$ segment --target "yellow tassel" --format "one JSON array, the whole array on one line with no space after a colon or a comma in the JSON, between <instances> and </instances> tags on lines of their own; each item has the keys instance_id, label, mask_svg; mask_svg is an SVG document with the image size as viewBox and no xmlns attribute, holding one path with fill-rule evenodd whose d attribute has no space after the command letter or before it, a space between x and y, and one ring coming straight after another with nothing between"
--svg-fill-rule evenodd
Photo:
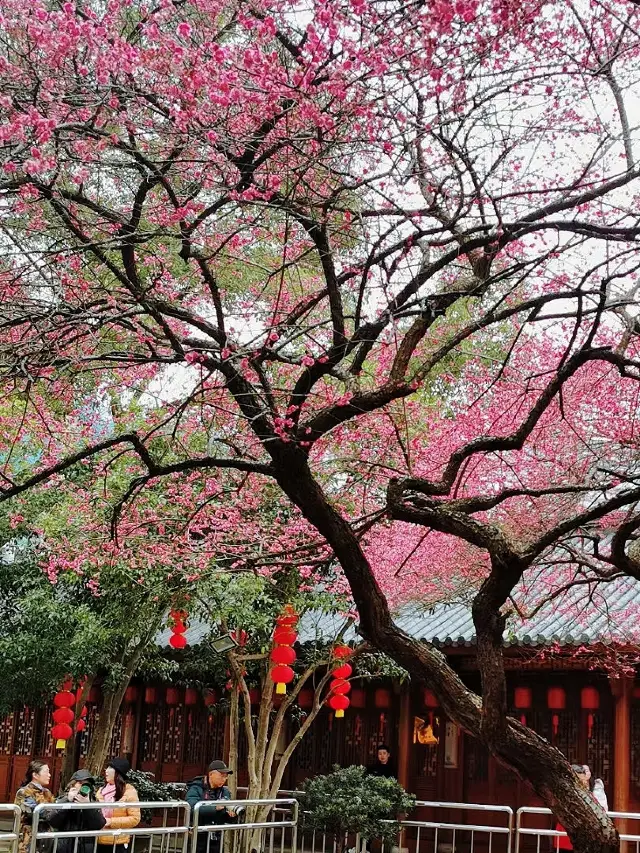
<instances>
[{"instance_id":1,"label":"yellow tassel","mask_svg":"<svg viewBox=\"0 0 640 853\"><path fill-rule=\"evenodd\" d=\"M286 694L286 683L282 682L280 682L276 684L276 694L280 694L281 695Z\"/></svg>"},{"instance_id":2,"label":"yellow tassel","mask_svg":"<svg viewBox=\"0 0 640 853\"><path fill-rule=\"evenodd\" d=\"M335 713L335 717L338 718L343 718L344 716L344 710L342 709L337 709Z\"/></svg>"},{"instance_id":3,"label":"yellow tassel","mask_svg":"<svg viewBox=\"0 0 640 853\"><path fill-rule=\"evenodd\" d=\"M58 739L56 742L56 749L59 750L65 749L66 745L66 741L64 740Z\"/></svg>"}]
</instances>

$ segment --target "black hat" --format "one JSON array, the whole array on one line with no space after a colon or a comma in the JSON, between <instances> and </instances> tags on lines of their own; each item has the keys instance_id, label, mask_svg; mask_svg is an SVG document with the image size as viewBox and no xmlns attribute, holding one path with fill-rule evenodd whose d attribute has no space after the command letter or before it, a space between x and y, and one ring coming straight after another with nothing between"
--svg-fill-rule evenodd
<instances>
[{"instance_id":1,"label":"black hat","mask_svg":"<svg viewBox=\"0 0 640 853\"><path fill-rule=\"evenodd\" d=\"M233 772L233 771L229 769L224 761L218 760L212 760L208 767L208 772L216 771L229 774Z\"/></svg>"},{"instance_id":2,"label":"black hat","mask_svg":"<svg viewBox=\"0 0 640 853\"><path fill-rule=\"evenodd\" d=\"M75 781L82 782L94 781L94 777L88 770L84 769L80 769L73 774L70 781L75 782Z\"/></svg>"},{"instance_id":3,"label":"black hat","mask_svg":"<svg viewBox=\"0 0 640 853\"><path fill-rule=\"evenodd\" d=\"M112 768L124 778L126 777L131 768L130 763L126 758L117 758L112 759L108 761L107 766Z\"/></svg>"}]
</instances>

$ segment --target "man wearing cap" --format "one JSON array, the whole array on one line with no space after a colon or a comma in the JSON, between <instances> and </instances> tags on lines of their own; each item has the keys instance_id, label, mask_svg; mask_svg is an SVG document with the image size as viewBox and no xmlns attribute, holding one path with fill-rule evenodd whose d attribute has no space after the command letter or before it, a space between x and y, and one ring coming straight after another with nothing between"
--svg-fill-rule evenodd
<instances>
[{"instance_id":1,"label":"man wearing cap","mask_svg":"<svg viewBox=\"0 0 640 853\"><path fill-rule=\"evenodd\" d=\"M216 804L202 806L199 811L198 826L208 826L234 823L238 820L235 811L224 806L220 801L232 799L229 788L225 784L231 771L226 765L224 761L214 760L208 766L207 774L203 777L198 777L189 783L186 799L193 810L197 802L215 801ZM197 853L216 853L220 850L221 832L198 832Z\"/></svg>"}]
</instances>

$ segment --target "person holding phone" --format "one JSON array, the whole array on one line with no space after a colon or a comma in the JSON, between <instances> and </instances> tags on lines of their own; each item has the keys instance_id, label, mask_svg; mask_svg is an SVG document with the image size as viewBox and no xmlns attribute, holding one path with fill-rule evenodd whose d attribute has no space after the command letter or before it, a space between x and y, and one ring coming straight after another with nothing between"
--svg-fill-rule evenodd
<instances>
[{"instance_id":1,"label":"person holding phone","mask_svg":"<svg viewBox=\"0 0 640 853\"><path fill-rule=\"evenodd\" d=\"M46 819L52 829L63 832L88 831L97 831L103 829L106 821L101 809L56 809L55 805L46 810ZM96 801L95 790L95 781L89 771L82 769L73 774L64 794L56 800L56 804L73 803L87 803ZM96 837L66 837L57 840L56 853L93 853L96 842Z\"/></svg>"}]
</instances>

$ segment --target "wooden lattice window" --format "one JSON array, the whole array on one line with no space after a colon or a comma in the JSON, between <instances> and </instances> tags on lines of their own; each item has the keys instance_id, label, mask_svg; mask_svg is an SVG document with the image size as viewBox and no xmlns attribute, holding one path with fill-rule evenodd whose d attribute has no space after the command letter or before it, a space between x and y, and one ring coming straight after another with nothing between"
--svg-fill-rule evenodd
<instances>
[{"instance_id":1,"label":"wooden lattice window","mask_svg":"<svg viewBox=\"0 0 640 853\"><path fill-rule=\"evenodd\" d=\"M612 758L611 754L612 746L612 736L610 719L602 714L593 714L593 720L591 730L591 735L587 743L587 762L594 776L602 779L606 787L611 783Z\"/></svg>"},{"instance_id":2,"label":"wooden lattice window","mask_svg":"<svg viewBox=\"0 0 640 853\"><path fill-rule=\"evenodd\" d=\"M48 706L36 714L36 719L34 745L34 754L40 756L47 756L52 753L54 746L51 735L51 731L53 724L53 707Z\"/></svg>"},{"instance_id":3,"label":"wooden lattice window","mask_svg":"<svg viewBox=\"0 0 640 853\"><path fill-rule=\"evenodd\" d=\"M142 746L141 753L143 762L159 762L160 758L160 748L162 729L162 715L159 709L153 708L148 708L145 714L142 730Z\"/></svg>"},{"instance_id":4,"label":"wooden lattice window","mask_svg":"<svg viewBox=\"0 0 640 853\"><path fill-rule=\"evenodd\" d=\"M18 713L15 741L14 753L17 755L31 755L33 752L35 729L35 711L26 707Z\"/></svg>"},{"instance_id":5,"label":"wooden lattice window","mask_svg":"<svg viewBox=\"0 0 640 853\"><path fill-rule=\"evenodd\" d=\"M182 705L168 708L163 745L163 763L178 764L181 759L183 734L184 712Z\"/></svg>"},{"instance_id":6,"label":"wooden lattice window","mask_svg":"<svg viewBox=\"0 0 640 853\"><path fill-rule=\"evenodd\" d=\"M15 713L12 712L1 720L0 721L0 754L5 755L12 755L13 735L15 719Z\"/></svg>"}]
</instances>

